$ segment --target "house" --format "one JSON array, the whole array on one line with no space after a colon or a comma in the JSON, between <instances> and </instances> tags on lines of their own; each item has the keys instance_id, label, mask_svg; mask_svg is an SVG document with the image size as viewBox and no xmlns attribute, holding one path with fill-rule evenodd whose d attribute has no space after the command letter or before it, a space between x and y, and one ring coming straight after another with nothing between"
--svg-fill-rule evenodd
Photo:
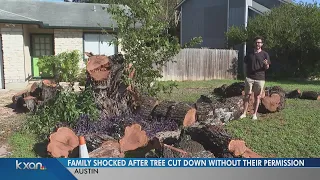
<instances>
[{"instance_id":1,"label":"house","mask_svg":"<svg viewBox=\"0 0 320 180\"><path fill-rule=\"evenodd\" d=\"M109 44L113 37L110 33L114 33L112 26L115 23L111 20L111 16L105 10L106 5L98 4L55 2L33 1L25 1L1 0L0 15L0 85L1 89L8 89L25 86L30 79L41 78L40 71L37 65L38 57L45 55L53 55L68 51L77 50L86 58L83 52L92 52L95 54L100 54L111 55L121 50L119 48ZM107 30L109 33L102 33L102 29ZM80 66L84 66L83 60Z\"/></svg>"},{"instance_id":2,"label":"house","mask_svg":"<svg viewBox=\"0 0 320 180\"><path fill-rule=\"evenodd\" d=\"M262 14L269 11L273 7L281 5L283 3L291 2L291 0L182 0L180 4L178 4L176 8L178 15L178 21L180 25L180 40L182 45L188 42L194 37L202 36L203 41L200 47L217 48L226 48L226 40L225 33L229 27L234 26L246 26L249 17Z\"/></svg>"},{"instance_id":3,"label":"house","mask_svg":"<svg viewBox=\"0 0 320 180\"><path fill-rule=\"evenodd\" d=\"M203 41L198 47L212 48L217 49L225 49L227 46L227 40L225 34L230 26L247 26L248 19L257 15L261 15L267 12L272 8L280 5L284 3L289 3L293 0L182 0L180 4L177 5L176 10L176 14L177 22L180 27L180 43L184 44L190 41L192 38L201 36ZM247 45L239 45L235 48L239 51L239 60L244 59L243 58L246 53ZM238 68L242 70L242 64L240 60Z\"/></svg>"}]
</instances>

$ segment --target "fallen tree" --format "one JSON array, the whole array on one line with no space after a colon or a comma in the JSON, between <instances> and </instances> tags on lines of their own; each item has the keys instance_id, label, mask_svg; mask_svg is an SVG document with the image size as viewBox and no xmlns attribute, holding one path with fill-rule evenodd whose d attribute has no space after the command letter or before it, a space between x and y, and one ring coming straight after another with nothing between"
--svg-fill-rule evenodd
<instances>
[{"instance_id":1,"label":"fallen tree","mask_svg":"<svg viewBox=\"0 0 320 180\"><path fill-rule=\"evenodd\" d=\"M123 58L121 55L109 56L96 56L89 54L89 60L87 68L88 76L87 87L92 87L94 94L94 99L101 111L101 117L96 121L92 121L88 116L82 116L72 128L76 135L80 136L85 136L87 144L91 157L235 157L234 153L229 149L229 145L233 138L222 128L223 123L239 118L242 111L243 100L240 96L223 98L216 98L209 96L201 96L195 104L190 103L166 101L162 101L146 96L140 96L131 85L123 85L121 79L122 75L126 69L123 64ZM237 94L242 91L236 90L237 85L233 85L228 92L231 94ZM55 157L62 154L50 154Z\"/></svg>"}]
</instances>

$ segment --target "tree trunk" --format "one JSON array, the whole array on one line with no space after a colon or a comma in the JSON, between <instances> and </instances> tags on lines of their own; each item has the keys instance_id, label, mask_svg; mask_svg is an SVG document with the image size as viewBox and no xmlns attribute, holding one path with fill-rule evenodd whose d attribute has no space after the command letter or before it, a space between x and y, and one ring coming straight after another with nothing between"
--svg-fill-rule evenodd
<instances>
[{"instance_id":1,"label":"tree trunk","mask_svg":"<svg viewBox=\"0 0 320 180\"><path fill-rule=\"evenodd\" d=\"M132 111L132 97L126 86L122 82L122 76L125 69L123 55L101 56L100 55L94 56L89 54L89 59L87 67L87 70L89 77L87 80L87 86L91 86L93 88L95 101L98 106L103 112L107 117L119 116L122 114L127 113Z\"/></svg>"}]
</instances>

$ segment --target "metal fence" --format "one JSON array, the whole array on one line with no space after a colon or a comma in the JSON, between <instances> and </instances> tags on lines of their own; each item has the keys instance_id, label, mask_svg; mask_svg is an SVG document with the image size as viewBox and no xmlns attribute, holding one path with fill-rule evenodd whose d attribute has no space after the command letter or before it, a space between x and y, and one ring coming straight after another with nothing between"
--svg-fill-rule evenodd
<instances>
[{"instance_id":1,"label":"metal fence","mask_svg":"<svg viewBox=\"0 0 320 180\"><path fill-rule=\"evenodd\" d=\"M164 68L163 66L162 73L163 77L159 80L166 81L172 80L175 81L200 80L227 79L236 79L237 75L238 51L234 50L216 49L182 49L177 56L172 59L177 62L168 62Z\"/></svg>"}]
</instances>

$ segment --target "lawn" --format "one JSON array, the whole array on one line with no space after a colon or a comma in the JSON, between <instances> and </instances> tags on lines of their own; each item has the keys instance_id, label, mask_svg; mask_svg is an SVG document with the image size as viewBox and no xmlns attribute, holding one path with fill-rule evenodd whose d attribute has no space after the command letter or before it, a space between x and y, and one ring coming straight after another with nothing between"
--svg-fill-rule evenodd
<instances>
[{"instance_id":1,"label":"lawn","mask_svg":"<svg viewBox=\"0 0 320 180\"><path fill-rule=\"evenodd\" d=\"M249 119L231 121L226 127L233 137L245 140L248 146L258 153L266 157L320 157L320 130L320 111L320 101L302 100L296 100L288 99L285 109L281 112L275 113L260 117L259 121L254 122ZM207 94L223 84L230 84L236 81L228 80L216 80L212 81L178 82L178 89L174 89L171 95L164 94L160 94L159 98L163 100L165 99L169 100L195 102L201 94ZM13 152L12 157L31 157L36 156L33 150L33 145L37 142L34 135L20 132L16 132L9 139L9 144L12 148ZM320 92L320 82L304 82L280 81L278 82L267 82L265 86L274 86L278 85L287 90L293 90L298 88L303 91L310 90Z\"/></svg>"}]
</instances>

